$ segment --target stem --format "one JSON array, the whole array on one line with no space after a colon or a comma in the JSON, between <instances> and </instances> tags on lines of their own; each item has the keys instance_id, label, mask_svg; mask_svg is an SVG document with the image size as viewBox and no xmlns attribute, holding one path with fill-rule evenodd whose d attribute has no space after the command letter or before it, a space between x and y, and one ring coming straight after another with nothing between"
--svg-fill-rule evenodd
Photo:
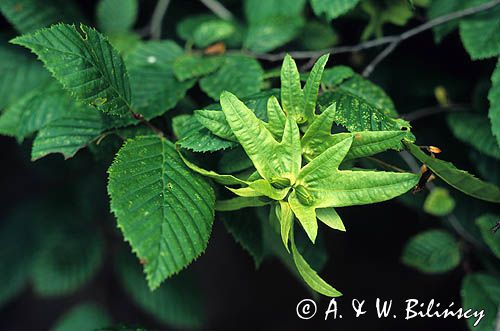
<instances>
[{"instance_id":1,"label":"stem","mask_svg":"<svg viewBox=\"0 0 500 331\"><path fill-rule=\"evenodd\" d=\"M491 9L500 4L500 0L493 0L486 3L438 17L405 32L399 35L388 36L368 41L355 45L334 47L317 51L299 51L283 52L272 54L258 54L250 52L244 52L248 55L263 60L272 62L281 60L288 54L297 59L308 59L320 56L327 53L333 54L348 53L355 52L387 44L396 44L392 46L388 46L383 52L385 54L378 59L376 64L372 66L371 71L403 41L434 27L456 19L468 16Z\"/></svg>"},{"instance_id":2,"label":"stem","mask_svg":"<svg viewBox=\"0 0 500 331\"><path fill-rule=\"evenodd\" d=\"M406 171L402 169L391 164L385 162L381 160L374 157L367 157L367 159L373 162L378 164L387 169L395 170L398 172L402 172L402 173L406 172Z\"/></svg>"},{"instance_id":3,"label":"stem","mask_svg":"<svg viewBox=\"0 0 500 331\"><path fill-rule=\"evenodd\" d=\"M215 15L224 20L229 20L233 19L233 14L222 5L222 4L215 0L200 0L204 5L212 11Z\"/></svg>"},{"instance_id":4,"label":"stem","mask_svg":"<svg viewBox=\"0 0 500 331\"><path fill-rule=\"evenodd\" d=\"M162 39L161 38L161 34L162 30L163 20L167 10L170 3L170 0L158 0L157 4L154 10L151 21L150 28L151 39L156 40Z\"/></svg>"},{"instance_id":5,"label":"stem","mask_svg":"<svg viewBox=\"0 0 500 331\"><path fill-rule=\"evenodd\" d=\"M156 134L161 138L165 137L164 136L163 132L158 128L152 124L152 123L145 119L143 115L136 113L132 113L132 116L142 124L148 127Z\"/></svg>"},{"instance_id":6,"label":"stem","mask_svg":"<svg viewBox=\"0 0 500 331\"><path fill-rule=\"evenodd\" d=\"M465 112L470 110L470 106L464 105L451 105L446 107L436 106L428 107L416 110L406 114L402 114L402 118L408 121L413 121L421 119L425 117L442 113L455 112Z\"/></svg>"}]
</instances>

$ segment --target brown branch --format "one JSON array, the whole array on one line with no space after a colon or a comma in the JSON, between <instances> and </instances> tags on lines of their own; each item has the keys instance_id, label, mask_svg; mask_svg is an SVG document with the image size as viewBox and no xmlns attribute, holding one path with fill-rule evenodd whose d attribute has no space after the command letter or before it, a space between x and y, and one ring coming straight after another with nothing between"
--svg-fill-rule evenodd
<instances>
[{"instance_id":1,"label":"brown branch","mask_svg":"<svg viewBox=\"0 0 500 331\"><path fill-rule=\"evenodd\" d=\"M156 134L160 137L163 138L164 136L163 132L158 128L152 124L152 123L145 119L143 115L136 113L132 113L133 118L137 120L144 125L148 127Z\"/></svg>"}]
</instances>

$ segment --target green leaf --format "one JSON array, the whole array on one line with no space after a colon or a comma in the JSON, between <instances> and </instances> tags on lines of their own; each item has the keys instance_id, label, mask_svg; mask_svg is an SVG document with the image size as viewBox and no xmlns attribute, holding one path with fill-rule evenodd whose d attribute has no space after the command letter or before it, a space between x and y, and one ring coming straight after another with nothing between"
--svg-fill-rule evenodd
<instances>
[{"instance_id":1,"label":"green leaf","mask_svg":"<svg viewBox=\"0 0 500 331\"><path fill-rule=\"evenodd\" d=\"M284 59L281 69L281 100L283 109L287 115L293 117L299 124L305 122L307 118L304 112L305 102L304 93L302 90L299 73L295 62L290 55L287 54Z\"/></svg>"},{"instance_id":2,"label":"green leaf","mask_svg":"<svg viewBox=\"0 0 500 331\"><path fill-rule=\"evenodd\" d=\"M440 178L453 187L473 197L487 201L500 203L500 189L498 186L484 182L465 171L458 169L451 163L434 158L426 154L418 147L413 144L408 143L404 143L409 152L420 161L425 164Z\"/></svg>"},{"instance_id":3,"label":"green leaf","mask_svg":"<svg viewBox=\"0 0 500 331\"><path fill-rule=\"evenodd\" d=\"M280 225L280 230L282 241L286 249L289 250L288 246L289 236L292 229L294 219L294 215L290 206L288 202L284 201L279 201L279 209L277 206L276 211L277 215Z\"/></svg>"},{"instance_id":4,"label":"green leaf","mask_svg":"<svg viewBox=\"0 0 500 331\"><path fill-rule=\"evenodd\" d=\"M213 72L217 70L224 62L225 58L221 56L200 56L188 54L177 57L173 64L173 70L175 75L178 80L183 81L190 79L204 76Z\"/></svg>"},{"instance_id":5,"label":"green leaf","mask_svg":"<svg viewBox=\"0 0 500 331\"><path fill-rule=\"evenodd\" d=\"M29 204L16 205L15 211L11 214L5 217L0 227L0 258L0 268L2 271L0 274L0 307L2 307L8 302L18 295L26 286L30 275L34 257L39 245L38 231L37 222L40 221L40 214L37 214L38 210ZM23 239L23 245L19 244L19 239Z\"/></svg>"},{"instance_id":6,"label":"green leaf","mask_svg":"<svg viewBox=\"0 0 500 331\"><path fill-rule=\"evenodd\" d=\"M200 328L203 324L205 319L202 302L201 292L191 274L184 272L171 278L154 291L150 291L146 282L141 272L139 264L129 255L119 257L117 264L117 269L119 280L127 293L135 303L139 307L157 320L165 324L178 328L186 328L195 329Z\"/></svg>"},{"instance_id":7,"label":"green leaf","mask_svg":"<svg viewBox=\"0 0 500 331\"><path fill-rule=\"evenodd\" d=\"M488 99L490 103L490 107L488 115L491 122L492 127L492 131L496 139L498 146L500 146L500 58L497 62L496 67L491 77L492 86L488 94Z\"/></svg>"},{"instance_id":8,"label":"green leaf","mask_svg":"<svg viewBox=\"0 0 500 331\"><path fill-rule=\"evenodd\" d=\"M334 208L323 208L321 209L317 209L316 211L316 215L319 220L331 228L334 229L342 231L346 231L345 227L340 217L337 212Z\"/></svg>"},{"instance_id":9,"label":"green leaf","mask_svg":"<svg viewBox=\"0 0 500 331\"><path fill-rule=\"evenodd\" d=\"M309 50L313 51L318 50L330 48L338 43L340 38L335 30L330 25L320 21L312 20L308 20L305 25L304 25L298 38L298 40L302 47L302 49Z\"/></svg>"},{"instance_id":10,"label":"green leaf","mask_svg":"<svg viewBox=\"0 0 500 331\"><path fill-rule=\"evenodd\" d=\"M183 99L187 92L194 84L196 80L187 80L180 82L175 78L173 67L175 60L183 54L182 48L172 41L168 40L152 41L142 43L127 55L125 60L130 76L130 83L132 88L133 94L132 108L137 112L142 114L147 119L151 119L162 114L175 107L178 102Z\"/></svg>"},{"instance_id":11,"label":"green leaf","mask_svg":"<svg viewBox=\"0 0 500 331\"><path fill-rule=\"evenodd\" d=\"M138 0L100 0L97 6L97 25L102 32L109 34L113 34L127 32L132 28L137 18L138 12Z\"/></svg>"},{"instance_id":12,"label":"green leaf","mask_svg":"<svg viewBox=\"0 0 500 331\"><path fill-rule=\"evenodd\" d=\"M63 109L67 112L42 127L39 131L33 143L32 154L31 156L33 161L52 153L61 153L65 159L71 158L81 149L87 146L92 142L97 139L106 128L102 114L99 113L87 106L78 104L73 102L72 109Z\"/></svg>"},{"instance_id":13,"label":"green leaf","mask_svg":"<svg viewBox=\"0 0 500 331\"><path fill-rule=\"evenodd\" d=\"M500 54L500 38L497 37L500 33L500 10L498 7L490 9L486 12L480 13L468 18L461 20L459 26L461 39L465 48L473 60L482 59L492 57Z\"/></svg>"},{"instance_id":14,"label":"green leaf","mask_svg":"<svg viewBox=\"0 0 500 331\"><path fill-rule=\"evenodd\" d=\"M241 56L228 56L224 64L214 73L201 79L200 84L201 89L208 95L215 100L219 100L220 95L224 91L229 91L241 97L245 97L251 95L260 91L263 79L263 71L258 61L252 58Z\"/></svg>"},{"instance_id":15,"label":"green leaf","mask_svg":"<svg viewBox=\"0 0 500 331\"><path fill-rule=\"evenodd\" d=\"M201 48L206 47L218 41L224 40L230 37L234 34L236 29L233 23L231 22L220 19L215 20L210 20L202 23L194 30L193 35L193 40L195 45Z\"/></svg>"},{"instance_id":16,"label":"green leaf","mask_svg":"<svg viewBox=\"0 0 500 331\"><path fill-rule=\"evenodd\" d=\"M352 77L355 73L351 68L347 66L340 65L338 66L334 66L330 68L324 70L322 79L322 83L329 87L333 87Z\"/></svg>"},{"instance_id":17,"label":"green leaf","mask_svg":"<svg viewBox=\"0 0 500 331\"><path fill-rule=\"evenodd\" d=\"M248 22L253 23L259 23L264 19L270 16L280 15L281 14L287 16L299 16L302 12L306 3L306 0L270 0L265 2L258 0L245 0L245 15Z\"/></svg>"},{"instance_id":18,"label":"green leaf","mask_svg":"<svg viewBox=\"0 0 500 331\"><path fill-rule=\"evenodd\" d=\"M355 7L360 0L310 0L314 13L318 16L325 14L326 18L330 20L334 19L346 13Z\"/></svg>"},{"instance_id":19,"label":"green leaf","mask_svg":"<svg viewBox=\"0 0 500 331\"><path fill-rule=\"evenodd\" d=\"M104 37L94 29L81 24L78 31L74 25L59 24L48 28L39 30L35 33L15 38L12 43L27 47L37 54L47 68L61 84L83 103L93 106L107 113L119 115L129 114L130 110L131 92L127 73L124 63L118 54Z\"/></svg>"},{"instance_id":20,"label":"green leaf","mask_svg":"<svg viewBox=\"0 0 500 331\"><path fill-rule=\"evenodd\" d=\"M117 219L118 225L137 256L147 262L144 268L149 287L154 290L162 281L183 269L203 252L207 245L213 222L215 197L212 189L203 178L191 172L180 158L173 144L166 140L155 136L149 136L127 141L118 153L112 165L108 170L109 176L108 191L111 198L111 208Z\"/></svg>"},{"instance_id":21,"label":"green leaf","mask_svg":"<svg viewBox=\"0 0 500 331\"><path fill-rule=\"evenodd\" d=\"M76 7L72 1L60 0L2 0L0 4L0 10L10 23L21 33L30 33L40 28L47 27L51 25L62 21L71 23L81 20L79 16L76 12Z\"/></svg>"},{"instance_id":22,"label":"green leaf","mask_svg":"<svg viewBox=\"0 0 500 331\"><path fill-rule=\"evenodd\" d=\"M229 125L223 112L218 110L194 110L194 116L202 125L208 129L215 135L223 139L237 142L237 138L233 133Z\"/></svg>"},{"instance_id":23,"label":"green leaf","mask_svg":"<svg viewBox=\"0 0 500 331\"><path fill-rule=\"evenodd\" d=\"M448 124L455 136L464 143L471 145L479 151L489 156L500 159L500 148L495 138L492 134L489 120L484 116L478 114L466 113L460 113L458 114L450 114L447 118Z\"/></svg>"},{"instance_id":24,"label":"green leaf","mask_svg":"<svg viewBox=\"0 0 500 331\"><path fill-rule=\"evenodd\" d=\"M100 307L91 303L83 303L72 308L60 317L52 329L52 331L84 331L101 329L101 328L109 326L112 322L108 314Z\"/></svg>"},{"instance_id":25,"label":"green leaf","mask_svg":"<svg viewBox=\"0 0 500 331\"><path fill-rule=\"evenodd\" d=\"M306 83L304 87L304 109L305 117L310 121L312 120L315 114L316 108L316 104L318 97L319 89L322 79L324 69L329 57L329 54L325 54L318 59L312 69L307 79Z\"/></svg>"},{"instance_id":26,"label":"green leaf","mask_svg":"<svg viewBox=\"0 0 500 331\"><path fill-rule=\"evenodd\" d=\"M263 19L261 21L250 24L244 43L245 47L257 53L266 53L286 44L298 36L304 23L304 19L300 16L290 16L278 15L276 16L270 16Z\"/></svg>"},{"instance_id":27,"label":"green leaf","mask_svg":"<svg viewBox=\"0 0 500 331\"><path fill-rule=\"evenodd\" d=\"M275 96L271 96L268 100L267 109L267 113L268 121L267 128L277 140L281 140L286 124L286 116L280 105L278 100Z\"/></svg>"},{"instance_id":28,"label":"green leaf","mask_svg":"<svg viewBox=\"0 0 500 331\"><path fill-rule=\"evenodd\" d=\"M386 115L390 117L396 117L398 116L393 102L389 96L385 93L383 89L366 79L360 75L354 74L352 77L342 82L338 87L339 90L349 93L361 99L380 110Z\"/></svg>"},{"instance_id":29,"label":"green leaf","mask_svg":"<svg viewBox=\"0 0 500 331\"><path fill-rule=\"evenodd\" d=\"M228 92L224 92L221 97L221 104L227 120L233 132L258 171L261 176L271 182L274 178L287 178L293 182L299 170L301 161L300 152L299 131L297 125L292 120L288 120L281 143L277 142L266 128L263 122L257 118L253 112L242 102L236 97Z\"/></svg>"},{"instance_id":30,"label":"green leaf","mask_svg":"<svg viewBox=\"0 0 500 331\"><path fill-rule=\"evenodd\" d=\"M327 283L313 270L307 262L298 251L295 245L293 234L291 240L292 253L295 264L299 273L304 281L314 290L319 293L329 297L338 297L342 295L342 294Z\"/></svg>"},{"instance_id":31,"label":"green leaf","mask_svg":"<svg viewBox=\"0 0 500 331\"><path fill-rule=\"evenodd\" d=\"M455 202L453 198L449 193L447 189L436 187L429 194L426 198L424 203L423 208L426 212L435 216L445 216L451 213L455 206Z\"/></svg>"},{"instance_id":32,"label":"green leaf","mask_svg":"<svg viewBox=\"0 0 500 331\"><path fill-rule=\"evenodd\" d=\"M497 223L500 219L499 217L492 214L484 214L475 220L476 225L478 226L481 232L483 239L490 248L497 258L500 258L500 242L498 239L498 235L492 230Z\"/></svg>"},{"instance_id":33,"label":"green leaf","mask_svg":"<svg viewBox=\"0 0 500 331\"><path fill-rule=\"evenodd\" d=\"M473 326L478 319L476 318L467 319L467 323L471 330L480 331L486 331L495 330L498 326L497 313L498 315L498 307L500 304L500 282L497 277L481 273L475 273L473 274L466 275L462 282L461 290L462 304L464 311L468 309L477 310L477 311L484 310L484 317L477 326Z\"/></svg>"},{"instance_id":34,"label":"green leaf","mask_svg":"<svg viewBox=\"0 0 500 331\"><path fill-rule=\"evenodd\" d=\"M191 150L195 152L213 152L233 148L237 146L235 142L223 139L213 134L198 121L194 116L188 115L182 115L174 118L173 123L174 127L177 127L177 135L179 139L176 143L183 148Z\"/></svg>"},{"instance_id":35,"label":"green leaf","mask_svg":"<svg viewBox=\"0 0 500 331\"><path fill-rule=\"evenodd\" d=\"M103 257L103 240L99 233L94 233L82 228L66 225L60 225L47 233L44 238L35 259L32 272L32 279L34 291L39 295L43 297L64 296L74 292L87 282L98 270L101 264Z\"/></svg>"},{"instance_id":36,"label":"green leaf","mask_svg":"<svg viewBox=\"0 0 500 331\"><path fill-rule=\"evenodd\" d=\"M260 199L256 197L238 197L226 200L221 200L217 201L215 209L222 212L229 211L234 211L239 210L244 208L255 207L259 207L264 206L268 204L268 202L265 202Z\"/></svg>"},{"instance_id":37,"label":"green leaf","mask_svg":"<svg viewBox=\"0 0 500 331\"><path fill-rule=\"evenodd\" d=\"M244 151L241 147L239 147L228 151L224 153L218 163L218 170L222 173L235 173L243 171L253 166L253 164Z\"/></svg>"},{"instance_id":38,"label":"green leaf","mask_svg":"<svg viewBox=\"0 0 500 331\"><path fill-rule=\"evenodd\" d=\"M336 91L334 92L326 92L320 96L319 101L320 109L323 110L335 102L337 109L334 119L336 123L345 127L351 132L360 131L396 131L411 127L407 121L400 119L396 119L389 116L382 110L373 105L368 103L357 96L344 91Z\"/></svg>"},{"instance_id":39,"label":"green leaf","mask_svg":"<svg viewBox=\"0 0 500 331\"><path fill-rule=\"evenodd\" d=\"M36 61L34 57L28 56L27 51L16 46L0 43L0 110L4 110L6 107L11 106L17 103L29 92L36 88L44 86L50 78L49 73L45 70L40 62Z\"/></svg>"},{"instance_id":40,"label":"green leaf","mask_svg":"<svg viewBox=\"0 0 500 331\"><path fill-rule=\"evenodd\" d=\"M347 160L374 155L389 149L399 150L403 147L401 141L407 137L408 132L402 131L367 131L352 133L345 133L331 134L332 125L336 112L336 104L332 104L332 106L328 107L322 114L316 117L303 136L301 142L303 154L306 160L311 160L342 140L348 137L353 137L353 142L349 151L345 158Z\"/></svg>"},{"instance_id":41,"label":"green leaf","mask_svg":"<svg viewBox=\"0 0 500 331\"><path fill-rule=\"evenodd\" d=\"M220 216L227 230L240 245L250 254L254 261L256 267L259 267L263 260L265 255L261 222L256 216L254 211L250 209L243 209L245 210L221 213Z\"/></svg>"},{"instance_id":42,"label":"green leaf","mask_svg":"<svg viewBox=\"0 0 500 331\"><path fill-rule=\"evenodd\" d=\"M426 273L442 273L453 269L459 265L461 258L459 245L456 239L446 231L440 230L429 230L412 237L405 247L403 252L402 259L403 263L420 271Z\"/></svg>"}]
</instances>

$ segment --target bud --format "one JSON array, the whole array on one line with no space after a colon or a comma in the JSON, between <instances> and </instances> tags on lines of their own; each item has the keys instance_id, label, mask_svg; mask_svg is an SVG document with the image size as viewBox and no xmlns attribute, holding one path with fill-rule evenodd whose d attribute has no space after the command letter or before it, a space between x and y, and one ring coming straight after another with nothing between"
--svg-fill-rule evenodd
<instances>
[{"instance_id":1,"label":"bud","mask_svg":"<svg viewBox=\"0 0 500 331\"><path fill-rule=\"evenodd\" d=\"M303 205L310 206L313 204L314 200L313 196L310 193L303 185L299 185L294 188L297 196L299 200Z\"/></svg>"},{"instance_id":2,"label":"bud","mask_svg":"<svg viewBox=\"0 0 500 331\"><path fill-rule=\"evenodd\" d=\"M271 178L270 183L274 188L279 189L283 189L289 187L290 187L291 183L289 179L288 178L280 177L273 177L275 178Z\"/></svg>"}]
</instances>

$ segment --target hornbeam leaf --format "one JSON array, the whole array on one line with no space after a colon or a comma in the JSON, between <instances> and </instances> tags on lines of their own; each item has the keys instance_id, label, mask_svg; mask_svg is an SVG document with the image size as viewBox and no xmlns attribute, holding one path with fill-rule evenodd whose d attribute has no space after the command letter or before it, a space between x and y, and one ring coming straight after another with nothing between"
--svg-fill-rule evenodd
<instances>
[{"instance_id":1,"label":"hornbeam leaf","mask_svg":"<svg viewBox=\"0 0 500 331\"><path fill-rule=\"evenodd\" d=\"M186 54L178 57L173 63L173 70L175 75L178 80L183 81L193 78L204 76L213 72L217 70L224 62L226 58L219 56L212 56L204 57L190 54Z\"/></svg>"},{"instance_id":2,"label":"hornbeam leaf","mask_svg":"<svg viewBox=\"0 0 500 331\"><path fill-rule=\"evenodd\" d=\"M117 218L118 225L137 256L145 262L144 270L150 288L155 289L167 278L183 269L202 253L207 245L213 223L215 198L212 187L200 176L191 172L180 158L173 144L162 138L155 136L146 136L127 141L118 153L112 165L108 170L109 176L108 191L111 198L111 209Z\"/></svg>"},{"instance_id":3,"label":"hornbeam leaf","mask_svg":"<svg viewBox=\"0 0 500 331\"><path fill-rule=\"evenodd\" d=\"M108 327L111 323L111 318L102 308L94 304L88 303L83 303L70 309L60 318L58 320L51 330L54 331L76 331L99 330L104 327Z\"/></svg>"},{"instance_id":4,"label":"hornbeam leaf","mask_svg":"<svg viewBox=\"0 0 500 331\"><path fill-rule=\"evenodd\" d=\"M468 319L467 322L470 330L481 331L488 331L498 329L498 308L500 304L500 282L497 276L494 276L482 273L472 273L464 277L461 288L462 305L465 312L468 308L474 310L479 309L484 310L484 319L478 324L474 326L476 319Z\"/></svg>"},{"instance_id":5,"label":"hornbeam leaf","mask_svg":"<svg viewBox=\"0 0 500 331\"><path fill-rule=\"evenodd\" d=\"M139 263L129 255L122 254L117 261L117 271L119 280L127 293L136 305L162 323L184 329L197 329L202 326L205 318L203 307L203 299L199 288L193 275L186 271L170 279L163 284L156 290L152 292L143 277Z\"/></svg>"},{"instance_id":6,"label":"hornbeam leaf","mask_svg":"<svg viewBox=\"0 0 500 331\"><path fill-rule=\"evenodd\" d=\"M304 93L301 87L300 76L295 62L289 54L287 54L284 59L281 70L281 100L283 108L287 115L293 117L299 124L305 122L306 119L304 111L305 100L304 99Z\"/></svg>"},{"instance_id":7,"label":"hornbeam leaf","mask_svg":"<svg viewBox=\"0 0 500 331\"><path fill-rule=\"evenodd\" d=\"M484 241L490 248L497 258L500 258L500 242L496 236L497 234L494 232L492 230L499 220L499 217L493 214L485 214L478 217L475 221L476 225L478 226L482 235Z\"/></svg>"},{"instance_id":8,"label":"hornbeam leaf","mask_svg":"<svg viewBox=\"0 0 500 331\"><path fill-rule=\"evenodd\" d=\"M487 117L476 114L468 113L460 113L456 114L450 114L447 118L448 124L455 136L464 143L471 145L479 151L484 154L497 159L500 159L500 148L496 140L491 131L490 123Z\"/></svg>"},{"instance_id":9,"label":"hornbeam leaf","mask_svg":"<svg viewBox=\"0 0 500 331\"><path fill-rule=\"evenodd\" d=\"M326 64L329 58L329 54L325 54L319 58L313 67L307 79L306 83L304 87L304 96L305 100L304 104L305 108L304 111L306 118L310 121L312 120L315 114L317 98L318 98L319 89L322 79L322 75Z\"/></svg>"},{"instance_id":10,"label":"hornbeam leaf","mask_svg":"<svg viewBox=\"0 0 500 331\"><path fill-rule=\"evenodd\" d=\"M453 187L473 197L487 201L499 203L500 201L500 187L483 181L465 171L457 169L452 163L434 158L426 154L417 146L413 144L404 142L404 144L410 153L429 168L440 178Z\"/></svg>"},{"instance_id":11,"label":"hornbeam leaf","mask_svg":"<svg viewBox=\"0 0 500 331\"><path fill-rule=\"evenodd\" d=\"M500 33L500 9L497 7L482 13L462 19L459 24L460 35L463 45L473 60L481 59L496 56L500 53L500 38L497 37Z\"/></svg>"},{"instance_id":12,"label":"hornbeam leaf","mask_svg":"<svg viewBox=\"0 0 500 331\"><path fill-rule=\"evenodd\" d=\"M17 30L22 33L29 33L41 28L47 27L51 25L62 21L71 23L82 20L78 16L74 1L62 0L3 0L0 3L0 10L10 23L12 23Z\"/></svg>"},{"instance_id":13,"label":"hornbeam leaf","mask_svg":"<svg viewBox=\"0 0 500 331\"><path fill-rule=\"evenodd\" d=\"M60 83L78 99L85 104L91 105L107 113L118 115L124 115L130 113L131 93L129 81L126 69L122 59L105 38L93 28L82 25L78 28L73 25L58 24L49 28L41 29L34 33L15 38L11 42L31 49L44 63L47 68Z\"/></svg>"},{"instance_id":14,"label":"hornbeam leaf","mask_svg":"<svg viewBox=\"0 0 500 331\"><path fill-rule=\"evenodd\" d=\"M336 101L336 113L334 119L336 123L345 127L351 132L362 131L396 131L405 128L410 128L410 124L405 120L393 118L387 115L384 111L373 104L367 102L354 94L342 90L338 90L334 92L326 92L319 97L319 101L320 109L325 109Z\"/></svg>"},{"instance_id":15,"label":"hornbeam leaf","mask_svg":"<svg viewBox=\"0 0 500 331\"><path fill-rule=\"evenodd\" d=\"M338 297L342 295L342 294L327 283L313 270L307 262L298 251L295 244L293 236L293 231L292 229L291 245L293 258L298 271L304 281L314 290L323 295L331 297Z\"/></svg>"},{"instance_id":16,"label":"hornbeam leaf","mask_svg":"<svg viewBox=\"0 0 500 331\"><path fill-rule=\"evenodd\" d=\"M281 143L278 143L266 127L263 121L259 120L249 108L235 96L228 92L223 92L221 96L221 104L227 120L233 132L258 171L261 176L269 181L279 178L288 178L293 182L296 178L301 161L299 135L297 124L290 119L287 122Z\"/></svg>"},{"instance_id":17,"label":"hornbeam leaf","mask_svg":"<svg viewBox=\"0 0 500 331\"><path fill-rule=\"evenodd\" d=\"M126 33L131 29L137 19L138 11L138 0L100 0L97 6L97 21L99 29L108 34Z\"/></svg>"},{"instance_id":18,"label":"hornbeam leaf","mask_svg":"<svg viewBox=\"0 0 500 331\"><path fill-rule=\"evenodd\" d=\"M340 16L355 7L360 0L310 0L314 13L318 16L325 14L328 20L331 20Z\"/></svg>"}]
</instances>

